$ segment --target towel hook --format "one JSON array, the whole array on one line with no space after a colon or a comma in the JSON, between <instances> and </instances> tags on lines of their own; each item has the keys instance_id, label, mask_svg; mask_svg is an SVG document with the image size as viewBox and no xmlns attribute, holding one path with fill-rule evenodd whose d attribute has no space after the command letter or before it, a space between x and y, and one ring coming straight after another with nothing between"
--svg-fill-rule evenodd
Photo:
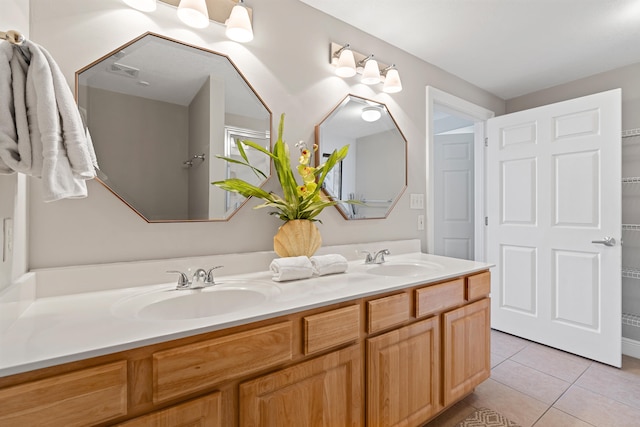
<instances>
[{"instance_id":1,"label":"towel hook","mask_svg":"<svg viewBox=\"0 0 640 427\"><path fill-rule=\"evenodd\" d=\"M2 39L6 40L10 43L19 46L23 44L25 40L25 37L19 32L14 30L10 30L6 32L0 31L0 39Z\"/></svg>"},{"instance_id":2,"label":"towel hook","mask_svg":"<svg viewBox=\"0 0 640 427\"><path fill-rule=\"evenodd\" d=\"M183 162L183 166L184 165L188 167L192 167L194 162L193 159L199 159L203 161L204 163L205 159L205 153L198 155L194 155L191 159Z\"/></svg>"}]
</instances>

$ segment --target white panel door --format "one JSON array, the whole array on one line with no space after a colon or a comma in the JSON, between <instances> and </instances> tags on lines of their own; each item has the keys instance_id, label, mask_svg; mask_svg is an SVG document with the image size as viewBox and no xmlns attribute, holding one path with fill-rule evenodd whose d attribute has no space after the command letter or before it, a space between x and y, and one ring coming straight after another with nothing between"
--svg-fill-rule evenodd
<instances>
[{"instance_id":1,"label":"white panel door","mask_svg":"<svg viewBox=\"0 0 640 427\"><path fill-rule=\"evenodd\" d=\"M473 260L474 258L474 133L461 134L434 135L435 172L434 177L439 184L435 186L434 239L434 254Z\"/></svg>"},{"instance_id":2,"label":"white panel door","mask_svg":"<svg viewBox=\"0 0 640 427\"><path fill-rule=\"evenodd\" d=\"M492 280L492 327L496 329L618 367L621 362L621 91L617 89L585 97L494 118L488 121L487 178L487 211L489 219L487 230L487 261L495 264ZM594 243L608 237L615 239L615 244Z\"/></svg>"}]
</instances>

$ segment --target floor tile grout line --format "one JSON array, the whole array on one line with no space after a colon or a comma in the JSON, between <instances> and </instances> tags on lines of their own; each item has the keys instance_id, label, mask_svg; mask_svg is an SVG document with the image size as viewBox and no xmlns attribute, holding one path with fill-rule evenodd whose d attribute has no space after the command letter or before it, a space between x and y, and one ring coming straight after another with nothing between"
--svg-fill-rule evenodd
<instances>
[{"instance_id":1,"label":"floor tile grout line","mask_svg":"<svg viewBox=\"0 0 640 427\"><path fill-rule=\"evenodd\" d=\"M578 380L576 379L583 375L584 372L580 373L580 375L574 380L573 381L562 378L552 374L548 372L543 371L537 368L521 362L516 360L511 360L511 357L500 362L499 364L501 364L507 360L509 360L512 362L536 371L540 373L544 374L556 379L560 380L569 384L573 384L573 383Z\"/></svg>"}]
</instances>

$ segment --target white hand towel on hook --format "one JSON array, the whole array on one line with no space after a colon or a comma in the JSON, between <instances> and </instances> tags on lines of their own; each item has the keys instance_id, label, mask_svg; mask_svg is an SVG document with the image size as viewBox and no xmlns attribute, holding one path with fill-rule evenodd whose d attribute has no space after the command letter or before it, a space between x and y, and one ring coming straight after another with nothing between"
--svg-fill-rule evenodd
<instances>
[{"instance_id":1,"label":"white hand towel on hook","mask_svg":"<svg viewBox=\"0 0 640 427\"><path fill-rule=\"evenodd\" d=\"M91 143L71 91L61 71L49 53L44 48L26 39L19 48L7 43L0 43L0 173L20 172L42 178L44 201L52 201L64 198L86 197L87 191L85 180L95 178L97 164Z\"/></svg>"},{"instance_id":2,"label":"white hand towel on hook","mask_svg":"<svg viewBox=\"0 0 640 427\"><path fill-rule=\"evenodd\" d=\"M348 266L347 260L344 256L337 254L327 254L329 255L312 256L310 259L314 269L314 273L321 276L323 275L343 273L347 270Z\"/></svg>"},{"instance_id":3,"label":"white hand towel on hook","mask_svg":"<svg viewBox=\"0 0 640 427\"><path fill-rule=\"evenodd\" d=\"M272 280L281 282L284 281L295 280L309 278L313 276L313 267L308 257L304 256L299 256L293 257L278 258L273 260L270 265L270 269L273 274Z\"/></svg>"}]
</instances>

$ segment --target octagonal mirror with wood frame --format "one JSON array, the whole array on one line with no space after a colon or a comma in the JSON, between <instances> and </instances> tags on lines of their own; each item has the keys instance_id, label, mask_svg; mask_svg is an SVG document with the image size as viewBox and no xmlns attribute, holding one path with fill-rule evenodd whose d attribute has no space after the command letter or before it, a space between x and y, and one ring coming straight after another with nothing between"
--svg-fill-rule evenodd
<instances>
[{"instance_id":1,"label":"octagonal mirror with wood frame","mask_svg":"<svg viewBox=\"0 0 640 427\"><path fill-rule=\"evenodd\" d=\"M337 203L336 207L346 220L387 218L407 186L407 141L385 104L348 94L326 117L316 128L316 142L318 149L316 156L316 164L320 164L333 150L349 144L349 155L329 173L323 185L323 191L330 197L337 200L359 200L362 204Z\"/></svg>"},{"instance_id":2,"label":"octagonal mirror with wood frame","mask_svg":"<svg viewBox=\"0 0 640 427\"><path fill-rule=\"evenodd\" d=\"M271 112L228 56L152 33L146 33L109 53L76 73L76 98L89 130L99 163L98 180L148 222L170 222L227 220L247 201L244 197L213 186L211 182L237 176L260 187L265 181L247 169L219 159L216 155L241 158L235 143L236 139L250 139L267 149L271 149ZM268 178L271 171L270 162L255 150L246 149L251 164L260 168Z\"/></svg>"}]
</instances>

